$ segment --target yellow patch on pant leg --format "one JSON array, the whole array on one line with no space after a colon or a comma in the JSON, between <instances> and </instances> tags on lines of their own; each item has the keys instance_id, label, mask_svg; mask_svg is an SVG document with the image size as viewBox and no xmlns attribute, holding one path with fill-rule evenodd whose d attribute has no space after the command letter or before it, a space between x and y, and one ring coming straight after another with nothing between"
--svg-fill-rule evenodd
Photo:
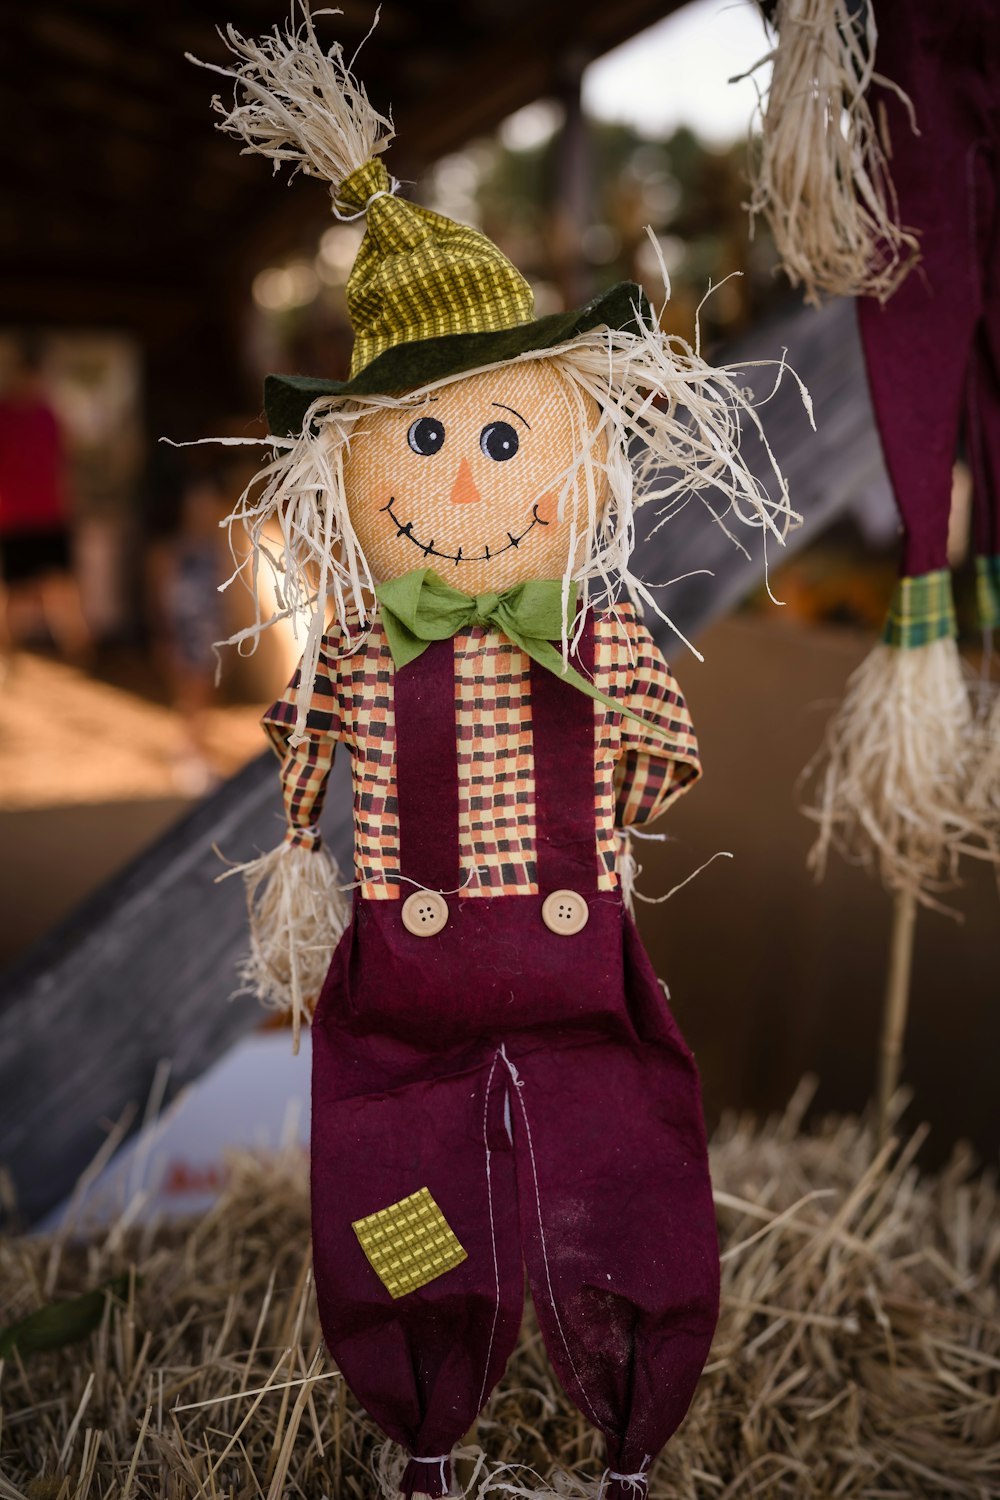
<instances>
[{"instance_id":1,"label":"yellow patch on pant leg","mask_svg":"<svg viewBox=\"0 0 1000 1500\"><path fill-rule=\"evenodd\" d=\"M368 1260L393 1298L397 1299L435 1279L467 1259L467 1253L455 1235L429 1190L425 1187L389 1207L353 1222L352 1226Z\"/></svg>"}]
</instances>

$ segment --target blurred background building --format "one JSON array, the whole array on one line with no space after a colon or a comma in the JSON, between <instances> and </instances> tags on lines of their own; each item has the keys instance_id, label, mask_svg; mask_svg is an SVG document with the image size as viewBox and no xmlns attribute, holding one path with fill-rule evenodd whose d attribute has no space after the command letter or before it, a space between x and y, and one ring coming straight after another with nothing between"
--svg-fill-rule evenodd
<instances>
[{"instance_id":1,"label":"blurred background building","mask_svg":"<svg viewBox=\"0 0 1000 1500\"><path fill-rule=\"evenodd\" d=\"M222 519L260 460L254 446L170 446L210 437L261 438L261 376L270 369L345 374L351 346L343 290L363 229L331 220L327 193L306 178L288 185L214 131L209 99L220 80L183 59L224 60L216 22L253 34L285 19L271 0L182 0L155 14L120 0L45 0L34 6L5 5L0 85L16 128L0 139L5 202L0 224L0 549L5 564L0 641L0 961L19 961L81 901L262 750L256 717L295 663L291 636L266 642L252 659L224 650L217 688L213 645L250 618L242 585L218 592L233 567ZM818 391L838 360L846 373L817 422L875 444L849 309L805 312L775 271L764 227L750 237L743 201L756 83L727 81L752 66L770 45L750 0L624 0L616 5L480 0L425 9L390 0L365 45L365 76L377 107L392 107L401 142L391 165L418 201L484 228L533 283L539 314L576 304L618 279L634 278L662 303L661 256L672 284L663 324L717 356L802 350ZM807 1069L820 1074L819 1107L863 1107L871 1085L888 927L888 903L875 883L838 866L818 888L804 872L811 830L795 809L795 779L819 741L825 712L882 616L895 576L896 515L883 478L868 467L847 483L855 438L810 450L807 426L777 426L810 478L793 503L819 497L807 547L769 576L779 609L764 590L762 558L693 614L704 666L678 646L671 653L703 741L706 781L663 825L669 841L642 846L643 892L667 891L720 849L732 851L666 904L642 906L639 920L704 1070L708 1109L780 1107ZM993 1152L997 1116L985 1085L969 1088L970 1050L985 1059L996 1046L996 890L973 870L962 925L939 916L921 923L907 1074L940 1153L962 1134ZM31 462L9 450L27 403L50 439L51 499L24 560L23 516L4 511L4 477ZM374 20L370 0L343 0L335 33L351 52ZM968 494L956 477L955 550L964 548ZM671 577L671 534L654 556ZM837 490L836 517L820 503ZM215 976L220 1007L229 981Z\"/></svg>"}]
</instances>

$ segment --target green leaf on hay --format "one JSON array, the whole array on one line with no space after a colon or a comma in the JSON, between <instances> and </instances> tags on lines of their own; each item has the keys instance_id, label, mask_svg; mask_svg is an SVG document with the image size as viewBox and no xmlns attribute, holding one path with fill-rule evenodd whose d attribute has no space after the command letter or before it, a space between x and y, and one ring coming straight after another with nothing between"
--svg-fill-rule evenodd
<instances>
[{"instance_id":1,"label":"green leaf on hay","mask_svg":"<svg viewBox=\"0 0 1000 1500\"><path fill-rule=\"evenodd\" d=\"M23 1319L0 1330L0 1358L6 1358L16 1350L22 1356L60 1348L83 1340L100 1325L106 1303L110 1297L123 1302L128 1297L129 1275L123 1275L111 1279L95 1289L80 1296L45 1305Z\"/></svg>"}]
</instances>

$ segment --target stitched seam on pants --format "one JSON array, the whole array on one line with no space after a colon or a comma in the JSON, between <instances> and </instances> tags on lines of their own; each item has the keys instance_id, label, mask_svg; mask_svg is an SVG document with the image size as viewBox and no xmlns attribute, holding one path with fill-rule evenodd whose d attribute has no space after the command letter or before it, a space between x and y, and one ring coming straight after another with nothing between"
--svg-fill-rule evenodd
<instances>
[{"instance_id":1,"label":"stitched seam on pants","mask_svg":"<svg viewBox=\"0 0 1000 1500\"><path fill-rule=\"evenodd\" d=\"M483 1381L477 1410L481 1411L486 1398L491 1356L494 1344L500 1309L500 1285L492 1191L491 1166L491 1152L488 1142L487 1127L490 1090L499 1055L496 1054L489 1074L485 1091L483 1118L484 1144L486 1151L486 1171L488 1202L492 1248L496 1286L496 1304L484 1369Z\"/></svg>"},{"instance_id":2,"label":"stitched seam on pants","mask_svg":"<svg viewBox=\"0 0 1000 1500\"><path fill-rule=\"evenodd\" d=\"M581 1396L588 1413L597 1427L603 1430L603 1425L594 1410L587 1395L571 1352L555 1299L552 1283L543 1224L536 1162L530 1126L521 1090L523 1085L517 1072L507 1055L505 1049L501 1047L501 1054L513 1080L525 1125L533 1177L540 1242L551 1309L566 1353L567 1360L579 1387Z\"/></svg>"}]
</instances>

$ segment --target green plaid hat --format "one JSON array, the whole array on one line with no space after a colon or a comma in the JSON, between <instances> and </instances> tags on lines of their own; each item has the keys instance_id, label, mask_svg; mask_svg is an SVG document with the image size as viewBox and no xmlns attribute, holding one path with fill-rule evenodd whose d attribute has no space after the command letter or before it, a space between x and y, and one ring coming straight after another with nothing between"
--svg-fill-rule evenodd
<instances>
[{"instance_id":1,"label":"green plaid hat","mask_svg":"<svg viewBox=\"0 0 1000 1500\"><path fill-rule=\"evenodd\" d=\"M375 158L349 175L337 189L338 206L367 216L366 233L347 284L347 304L355 338L350 377L345 381L272 374L265 380L265 406L271 432L281 437L300 433L308 406L320 396L398 394L462 371L505 362L524 352L553 348L597 327L634 330L653 316L645 295L636 283L622 282L575 311L534 318L533 294L527 281L484 234L394 195L384 164Z\"/></svg>"}]
</instances>

